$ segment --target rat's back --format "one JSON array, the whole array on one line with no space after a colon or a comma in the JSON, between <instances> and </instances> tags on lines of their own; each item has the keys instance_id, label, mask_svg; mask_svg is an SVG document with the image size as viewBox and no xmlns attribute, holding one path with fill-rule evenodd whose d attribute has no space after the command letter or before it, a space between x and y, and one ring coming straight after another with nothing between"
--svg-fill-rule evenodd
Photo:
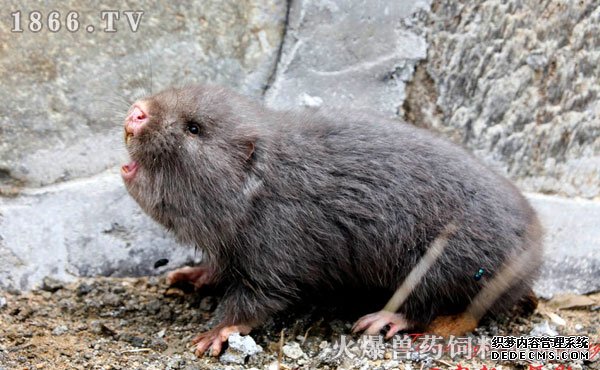
<instances>
[{"instance_id":1,"label":"rat's back","mask_svg":"<svg viewBox=\"0 0 600 370\"><path fill-rule=\"evenodd\" d=\"M460 312L509 259L519 257L528 249L541 250L538 220L530 205L510 182L490 170L463 149L429 132L403 123L363 114L329 114L308 111L301 113L285 113L272 122L262 152L258 143L255 176L262 179L268 198L256 201L255 217L270 228L276 236L286 235L286 243L263 239L264 246L272 244L277 256L293 256L286 262L295 266L289 280L320 289L324 286L351 286L395 290L411 271L437 236L450 224L458 226L444 251L404 305L405 314L413 320L425 323L441 313ZM540 263L540 252L532 253L529 272L515 281L514 287L496 308L501 309L512 304L529 289ZM483 279L474 278L479 271L485 271Z\"/></svg>"}]
</instances>

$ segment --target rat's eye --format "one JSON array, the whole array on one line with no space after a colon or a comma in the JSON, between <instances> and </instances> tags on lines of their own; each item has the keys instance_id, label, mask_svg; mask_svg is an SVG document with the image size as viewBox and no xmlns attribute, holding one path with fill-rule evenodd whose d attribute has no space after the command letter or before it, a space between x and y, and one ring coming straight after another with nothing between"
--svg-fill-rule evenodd
<instances>
[{"instance_id":1,"label":"rat's eye","mask_svg":"<svg viewBox=\"0 0 600 370\"><path fill-rule=\"evenodd\" d=\"M188 132L194 135L199 135L200 133L200 127L197 123L191 122L189 124L188 122L187 128Z\"/></svg>"}]
</instances>

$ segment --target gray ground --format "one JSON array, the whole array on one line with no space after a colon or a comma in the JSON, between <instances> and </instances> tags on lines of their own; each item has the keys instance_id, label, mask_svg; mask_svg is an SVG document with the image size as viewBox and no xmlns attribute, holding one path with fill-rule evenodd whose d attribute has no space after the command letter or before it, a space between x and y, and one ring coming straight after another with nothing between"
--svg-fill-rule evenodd
<instances>
[{"instance_id":1,"label":"gray ground","mask_svg":"<svg viewBox=\"0 0 600 370\"><path fill-rule=\"evenodd\" d=\"M362 350L351 343L360 338L351 336L345 337L349 356L337 356L340 337L349 333L352 322L336 319L335 312L304 312L276 318L251 334L253 340L237 341L219 358L195 358L188 343L192 337L212 325L218 310L218 298L202 292L193 292L167 287L161 278L88 278L66 285L47 279L43 289L24 294L0 292L0 369L235 369L242 368L277 369L278 363L281 369L428 369L433 367L456 369L458 364L471 369L482 369L483 365L505 369L528 369L527 363L496 363L488 359L450 358L448 354L438 359L431 353L410 355L411 360L393 358L392 341L385 344L377 359L373 355L361 356ZM475 335L528 335L534 328L539 334L584 335L590 336L591 342L598 343L600 336L600 322L598 313L600 293L586 296L561 296L549 301L542 301L534 314L528 317L509 317L486 321ZM600 368L599 362L571 363L572 369ZM261 351L250 356L231 348L233 345L248 353ZM547 365L543 369L555 369L556 365Z\"/></svg>"}]
</instances>

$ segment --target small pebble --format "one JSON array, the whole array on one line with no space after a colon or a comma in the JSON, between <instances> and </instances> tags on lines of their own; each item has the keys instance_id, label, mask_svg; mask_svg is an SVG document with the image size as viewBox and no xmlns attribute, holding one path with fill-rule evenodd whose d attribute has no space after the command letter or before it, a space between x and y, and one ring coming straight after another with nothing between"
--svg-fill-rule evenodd
<instances>
[{"instance_id":1,"label":"small pebble","mask_svg":"<svg viewBox=\"0 0 600 370\"><path fill-rule=\"evenodd\" d=\"M100 321L95 320L91 322L89 327L91 332L95 334L100 334L108 336L116 336L117 332Z\"/></svg>"},{"instance_id":2,"label":"small pebble","mask_svg":"<svg viewBox=\"0 0 600 370\"><path fill-rule=\"evenodd\" d=\"M150 276L147 281L147 285L150 287L154 287L159 285L160 283L160 279L156 276Z\"/></svg>"},{"instance_id":3,"label":"small pebble","mask_svg":"<svg viewBox=\"0 0 600 370\"><path fill-rule=\"evenodd\" d=\"M116 286L112 288L112 293L119 294L125 293L126 292L126 288L123 286Z\"/></svg>"},{"instance_id":4,"label":"small pebble","mask_svg":"<svg viewBox=\"0 0 600 370\"><path fill-rule=\"evenodd\" d=\"M5 297L1 296L0 297L0 309L5 308L3 307L7 306L7 301Z\"/></svg>"},{"instance_id":5,"label":"small pebble","mask_svg":"<svg viewBox=\"0 0 600 370\"><path fill-rule=\"evenodd\" d=\"M228 342L229 346L225 352L220 358L220 362L226 364L245 364L248 357L252 356L263 351L262 347L257 344L251 336L242 336L238 333L234 333L229 338Z\"/></svg>"},{"instance_id":6,"label":"small pebble","mask_svg":"<svg viewBox=\"0 0 600 370\"><path fill-rule=\"evenodd\" d=\"M97 334L101 334L102 332L102 326L101 322L95 320L91 322L89 328L92 333Z\"/></svg>"},{"instance_id":7,"label":"small pebble","mask_svg":"<svg viewBox=\"0 0 600 370\"><path fill-rule=\"evenodd\" d=\"M101 297L101 302L105 305L115 307L119 306L123 304L122 299L119 295L112 293L107 293Z\"/></svg>"},{"instance_id":8,"label":"small pebble","mask_svg":"<svg viewBox=\"0 0 600 370\"><path fill-rule=\"evenodd\" d=\"M566 325L566 321L561 317L554 313L547 313L548 317L550 318L553 323L559 326L563 326Z\"/></svg>"},{"instance_id":9,"label":"small pebble","mask_svg":"<svg viewBox=\"0 0 600 370\"><path fill-rule=\"evenodd\" d=\"M155 338L153 339L152 339L149 345L149 347L156 351L161 352L165 351L168 347L168 345L166 341L162 338Z\"/></svg>"},{"instance_id":10,"label":"small pebble","mask_svg":"<svg viewBox=\"0 0 600 370\"><path fill-rule=\"evenodd\" d=\"M147 303L145 308L149 313L154 314L158 313L160 310L162 306L162 304L160 300L154 299Z\"/></svg>"},{"instance_id":11,"label":"small pebble","mask_svg":"<svg viewBox=\"0 0 600 370\"><path fill-rule=\"evenodd\" d=\"M51 293L55 292L64 287L64 284L58 280L50 277L45 277L42 282L42 286L41 289L47 292L51 292Z\"/></svg>"},{"instance_id":12,"label":"small pebble","mask_svg":"<svg viewBox=\"0 0 600 370\"><path fill-rule=\"evenodd\" d=\"M306 355L305 354L300 347L299 343L295 342L291 342L286 344L282 347L282 351L285 356L294 360L296 360Z\"/></svg>"},{"instance_id":13,"label":"small pebble","mask_svg":"<svg viewBox=\"0 0 600 370\"><path fill-rule=\"evenodd\" d=\"M556 336L559 334L554 327L551 326L548 321L543 321L545 322L535 325L533 328L530 332L529 335L534 336Z\"/></svg>"},{"instance_id":14,"label":"small pebble","mask_svg":"<svg viewBox=\"0 0 600 370\"><path fill-rule=\"evenodd\" d=\"M92 291L92 287L88 284L86 283L82 283L77 287L76 294L80 297L87 294Z\"/></svg>"},{"instance_id":15,"label":"small pebble","mask_svg":"<svg viewBox=\"0 0 600 370\"><path fill-rule=\"evenodd\" d=\"M579 324L577 324L574 326L575 330L579 331L583 330L583 325Z\"/></svg>"},{"instance_id":16,"label":"small pebble","mask_svg":"<svg viewBox=\"0 0 600 370\"><path fill-rule=\"evenodd\" d=\"M143 338L133 335L125 333L125 334L120 335L118 339L129 343L133 346L136 347L140 348L145 346L145 341Z\"/></svg>"},{"instance_id":17,"label":"small pebble","mask_svg":"<svg viewBox=\"0 0 600 370\"><path fill-rule=\"evenodd\" d=\"M182 369L182 367L184 364L180 358L175 358L168 360L166 364L166 369L171 370L177 370Z\"/></svg>"},{"instance_id":18,"label":"small pebble","mask_svg":"<svg viewBox=\"0 0 600 370\"><path fill-rule=\"evenodd\" d=\"M399 367L399 362L395 360L390 360L392 361L387 361L387 362L383 364L384 369L395 369Z\"/></svg>"},{"instance_id":19,"label":"small pebble","mask_svg":"<svg viewBox=\"0 0 600 370\"><path fill-rule=\"evenodd\" d=\"M52 335L59 336L64 334L68 332L68 327L64 325L59 325L52 330Z\"/></svg>"}]
</instances>

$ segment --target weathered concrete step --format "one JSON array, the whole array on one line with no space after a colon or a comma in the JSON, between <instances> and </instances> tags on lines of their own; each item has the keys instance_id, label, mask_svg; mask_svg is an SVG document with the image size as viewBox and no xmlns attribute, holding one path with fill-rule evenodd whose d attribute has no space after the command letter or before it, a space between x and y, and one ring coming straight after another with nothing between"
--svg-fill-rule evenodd
<instances>
[{"instance_id":1,"label":"weathered concrete step","mask_svg":"<svg viewBox=\"0 0 600 370\"><path fill-rule=\"evenodd\" d=\"M71 280L74 276L106 275L121 276L157 273L201 257L199 252L177 245L173 238L146 216L127 193L116 168L96 176L33 190L26 190L17 198L0 198L0 286L16 289L28 289L40 283L45 276L50 276L63 280ZM171 263L155 271L154 262L166 257Z\"/></svg>"},{"instance_id":2,"label":"weathered concrete step","mask_svg":"<svg viewBox=\"0 0 600 370\"><path fill-rule=\"evenodd\" d=\"M546 232L545 245L545 264L540 278L536 287L536 292L540 295L547 297L556 292L565 291L584 293L600 290L600 202L580 199L572 199L536 194L528 194L529 199L538 212Z\"/></svg>"}]
</instances>

